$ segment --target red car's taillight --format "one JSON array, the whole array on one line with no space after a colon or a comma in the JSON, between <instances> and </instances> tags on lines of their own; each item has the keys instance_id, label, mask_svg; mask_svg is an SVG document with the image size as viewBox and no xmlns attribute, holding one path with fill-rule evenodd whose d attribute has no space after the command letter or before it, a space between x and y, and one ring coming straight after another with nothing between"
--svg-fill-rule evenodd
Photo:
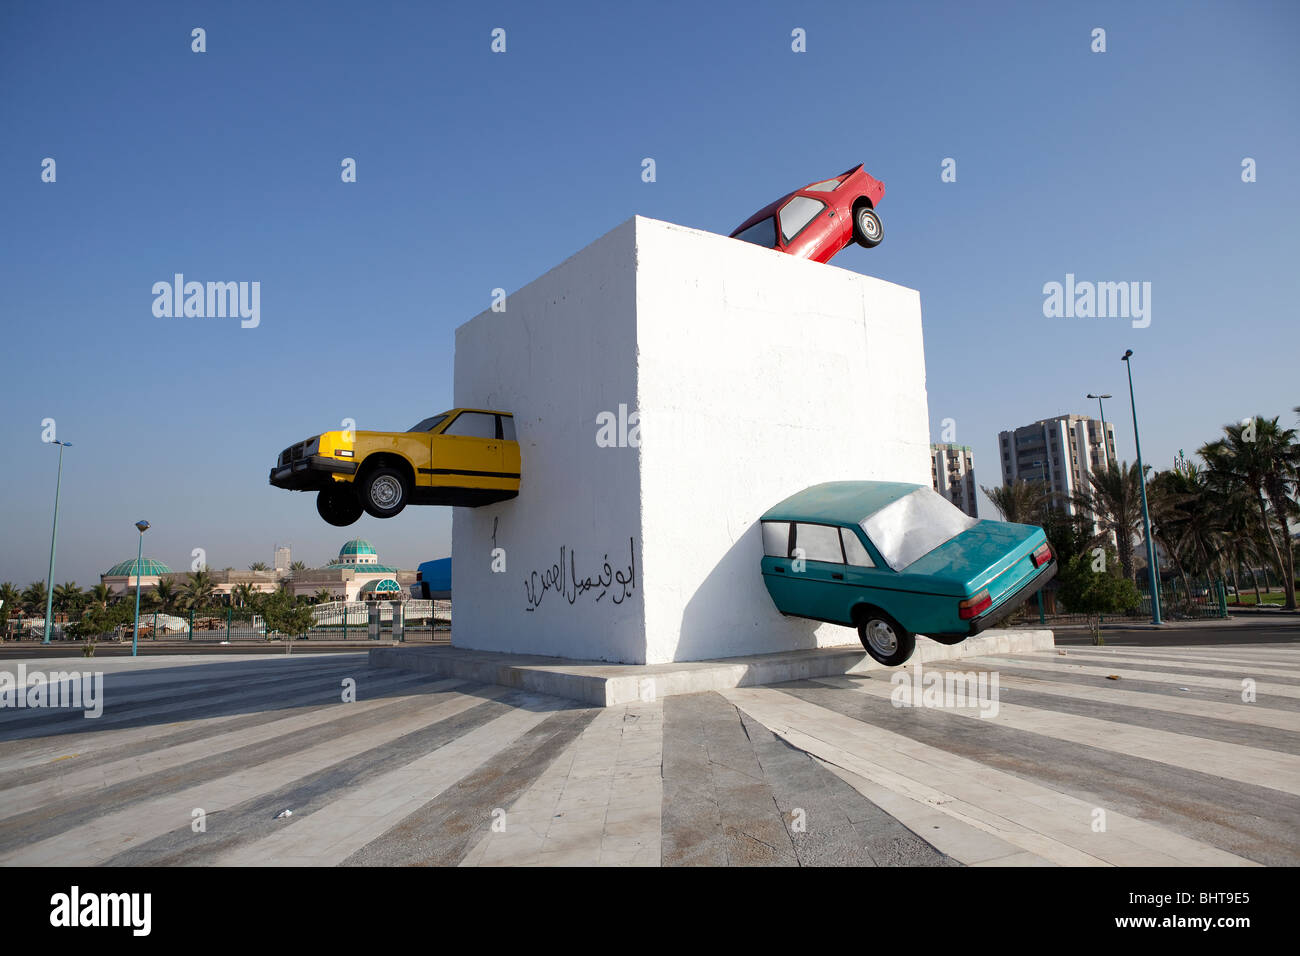
<instances>
[{"instance_id":1,"label":"red car's taillight","mask_svg":"<svg viewBox=\"0 0 1300 956\"><path fill-rule=\"evenodd\" d=\"M987 589L983 589L973 597L959 602L958 607L959 619L969 619L977 616L991 606L992 601Z\"/></svg>"},{"instance_id":2,"label":"red car's taillight","mask_svg":"<svg viewBox=\"0 0 1300 956\"><path fill-rule=\"evenodd\" d=\"M1035 568L1040 567L1052 560L1052 555L1050 547L1048 543L1045 542L1033 552L1032 559Z\"/></svg>"}]
</instances>

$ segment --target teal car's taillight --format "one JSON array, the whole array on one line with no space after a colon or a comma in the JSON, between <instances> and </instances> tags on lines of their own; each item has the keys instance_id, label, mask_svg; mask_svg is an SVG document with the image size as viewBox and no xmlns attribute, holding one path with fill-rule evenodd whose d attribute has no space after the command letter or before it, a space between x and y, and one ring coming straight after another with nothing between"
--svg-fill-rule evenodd
<instances>
[{"instance_id":1,"label":"teal car's taillight","mask_svg":"<svg viewBox=\"0 0 1300 956\"><path fill-rule=\"evenodd\" d=\"M974 618L992 606L992 599L987 589L983 589L974 596L958 603L958 616L962 619Z\"/></svg>"},{"instance_id":2,"label":"teal car's taillight","mask_svg":"<svg viewBox=\"0 0 1300 956\"><path fill-rule=\"evenodd\" d=\"M1050 547L1048 543L1045 542L1032 553L1032 560L1035 567L1040 567L1048 562L1052 559L1052 555Z\"/></svg>"}]
</instances>

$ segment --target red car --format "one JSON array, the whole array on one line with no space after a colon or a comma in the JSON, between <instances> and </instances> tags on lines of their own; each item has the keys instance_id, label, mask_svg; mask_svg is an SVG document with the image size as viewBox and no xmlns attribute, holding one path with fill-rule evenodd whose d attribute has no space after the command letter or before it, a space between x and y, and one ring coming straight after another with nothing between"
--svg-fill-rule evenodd
<instances>
[{"instance_id":1,"label":"red car","mask_svg":"<svg viewBox=\"0 0 1300 956\"><path fill-rule=\"evenodd\" d=\"M868 249L877 246L883 238L883 228L875 209L885 193L884 183L870 176L860 164L835 178L813 183L784 196L753 215L731 233L731 237L825 264L853 240Z\"/></svg>"}]
</instances>

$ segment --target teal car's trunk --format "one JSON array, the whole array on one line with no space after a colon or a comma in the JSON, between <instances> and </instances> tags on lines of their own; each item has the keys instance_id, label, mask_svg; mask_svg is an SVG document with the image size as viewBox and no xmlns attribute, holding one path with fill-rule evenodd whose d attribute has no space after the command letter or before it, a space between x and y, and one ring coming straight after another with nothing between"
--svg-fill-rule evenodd
<instances>
[{"instance_id":1,"label":"teal car's trunk","mask_svg":"<svg viewBox=\"0 0 1300 956\"><path fill-rule=\"evenodd\" d=\"M922 557L904 570L904 576L916 575L942 579L970 596L987 587L995 609L1003 597L1008 597L1038 572L1031 555L1047 538L1040 527L997 521L983 520Z\"/></svg>"}]
</instances>

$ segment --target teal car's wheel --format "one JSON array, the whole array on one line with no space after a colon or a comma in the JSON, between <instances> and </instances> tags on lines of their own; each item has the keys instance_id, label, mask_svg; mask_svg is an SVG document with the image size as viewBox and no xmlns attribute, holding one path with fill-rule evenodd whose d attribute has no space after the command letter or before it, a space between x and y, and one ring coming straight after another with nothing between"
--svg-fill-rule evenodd
<instances>
[{"instance_id":1,"label":"teal car's wheel","mask_svg":"<svg viewBox=\"0 0 1300 956\"><path fill-rule=\"evenodd\" d=\"M317 498L317 511L328 524L341 527L354 524L362 514L362 505L350 487L334 486L319 491Z\"/></svg>"},{"instance_id":2,"label":"teal car's wheel","mask_svg":"<svg viewBox=\"0 0 1300 956\"><path fill-rule=\"evenodd\" d=\"M875 660L885 666L897 666L906 662L913 654L915 647L915 637L890 616L876 608L865 608L858 614L858 631L860 640L867 653Z\"/></svg>"}]
</instances>

